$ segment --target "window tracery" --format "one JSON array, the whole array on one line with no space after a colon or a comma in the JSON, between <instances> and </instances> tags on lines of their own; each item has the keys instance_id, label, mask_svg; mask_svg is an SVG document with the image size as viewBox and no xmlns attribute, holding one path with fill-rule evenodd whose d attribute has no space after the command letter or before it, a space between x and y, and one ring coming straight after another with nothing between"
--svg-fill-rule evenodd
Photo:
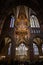
<instances>
[{"instance_id":1,"label":"window tracery","mask_svg":"<svg viewBox=\"0 0 43 65\"><path fill-rule=\"evenodd\" d=\"M35 15L31 15L33 16L30 16L30 23L31 27L36 28L34 27L39 28L40 28L39 22L36 16Z\"/></svg>"}]
</instances>

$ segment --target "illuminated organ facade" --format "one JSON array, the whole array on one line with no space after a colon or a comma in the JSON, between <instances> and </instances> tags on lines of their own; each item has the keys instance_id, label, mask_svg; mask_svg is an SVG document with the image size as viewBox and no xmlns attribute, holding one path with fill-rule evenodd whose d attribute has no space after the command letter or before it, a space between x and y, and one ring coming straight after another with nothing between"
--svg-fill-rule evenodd
<instances>
[{"instance_id":1,"label":"illuminated organ facade","mask_svg":"<svg viewBox=\"0 0 43 65\"><path fill-rule=\"evenodd\" d=\"M35 13L33 12L35 11L31 12L32 9L28 7L24 6L18 6L12 9L13 11L14 12L11 11L10 15L11 13L10 17L8 13L8 18L7 16L3 26L1 34L2 39L1 43L2 45L4 42L5 45L2 50L1 53L3 55L6 55L4 56L11 58L9 59L14 59L16 62L16 60L21 61L25 61L30 60L28 61L33 60L36 58L38 59L36 59L37 61L40 57L39 58L40 54L41 53L42 53L40 50L39 52L40 46L40 44L43 42L40 37L40 32L41 34L40 30L40 26L39 21L37 17L37 14ZM2 43L3 39L5 41ZM43 45L42 47L42 51L43 51ZM5 49L5 53L3 54L3 53Z\"/></svg>"}]
</instances>

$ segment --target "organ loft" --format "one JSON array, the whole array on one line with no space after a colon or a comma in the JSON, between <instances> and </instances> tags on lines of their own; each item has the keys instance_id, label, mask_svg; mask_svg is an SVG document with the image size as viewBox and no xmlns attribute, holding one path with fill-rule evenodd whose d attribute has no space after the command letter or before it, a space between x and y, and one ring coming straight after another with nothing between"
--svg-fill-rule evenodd
<instances>
[{"instance_id":1,"label":"organ loft","mask_svg":"<svg viewBox=\"0 0 43 65\"><path fill-rule=\"evenodd\" d=\"M40 20L38 16L37 18L37 16L36 12L35 12L30 8L26 6L22 5L18 6L17 6L13 8L12 9L12 10L7 13L9 14L5 16L2 21L3 21L2 28L0 35L1 39L0 46L3 46L1 47L0 47L1 51L0 49L0 60L3 60L4 58L4 61L8 61L9 64L12 59L15 63L16 61L21 63L20 64L22 63L20 62L26 63L24 62L29 62L34 61L43 60L43 39L42 32L40 24Z\"/></svg>"}]
</instances>

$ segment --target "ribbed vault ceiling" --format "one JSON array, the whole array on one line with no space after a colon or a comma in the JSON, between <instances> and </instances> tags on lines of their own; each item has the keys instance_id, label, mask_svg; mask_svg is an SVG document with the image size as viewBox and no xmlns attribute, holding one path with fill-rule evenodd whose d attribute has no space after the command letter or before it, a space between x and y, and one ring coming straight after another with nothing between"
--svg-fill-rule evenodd
<instances>
[{"instance_id":1,"label":"ribbed vault ceiling","mask_svg":"<svg viewBox=\"0 0 43 65\"><path fill-rule=\"evenodd\" d=\"M10 9L11 11L12 7L14 7L18 5L25 5L33 9L38 15L39 17L40 15L40 17L43 21L43 0L0 0L0 15L6 15L9 11Z\"/></svg>"}]
</instances>

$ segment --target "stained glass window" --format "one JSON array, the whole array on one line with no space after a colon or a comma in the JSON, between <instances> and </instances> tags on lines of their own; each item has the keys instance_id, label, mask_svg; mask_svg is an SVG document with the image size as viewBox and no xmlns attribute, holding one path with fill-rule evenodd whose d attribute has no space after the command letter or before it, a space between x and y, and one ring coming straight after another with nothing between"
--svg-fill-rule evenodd
<instances>
[{"instance_id":1,"label":"stained glass window","mask_svg":"<svg viewBox=\"0 0 43 65\"><path fill-rule=\"evenodd\" d=\"M33 14L30 18L30 23L31 27L38 27L39 28L40 27L39 22L36 16L34 15Z\"/></svg>"},{"instance_id":2,"label":"stained glass window","mask_svg":"<svg viewBox=\"0 0 43 65\"><path fill-rule=\"evenodd\" d=\"M18 46L20 47L16 47L16 55L22 55L22 56L26 55L27 57L27 53L28 49L25 45L25 43L24 45L23 43Z\"/></svg>"},{"instance_id":3,"label":"stained glass window","mask_svg":"<svg viewBox=\"0 0 43 65\"><path fill-rule=\"evenodd\" d=\"M11 53L11 42L9 45L8 51L8 55L12 54Z\"/></svg>"},{"instance_id":4,"label":"stained glass window","mask_svg":"<svg viewBox=\"0 0 43 65\"><path fill-rule=\"evenodd\" d=\"M43 43L42 45L42 54L43 52Z\"/></svg>"},{"instance_id":5,"label":"stained glass window","mask_svg":"<svg viewBox=\"0 0 43 65\"><path fill-rule=\"evenodd\" d=\"M39 55L39 51L37 45L34 43L33 42L33 47L34 55Z\"/></svg>"},{"instance_id":6,"label":"stained glass window","mask_svg":"<svg viewBox=\"0 0 43 65\"><path fill-rule=\"evenodd\" d=\"M14 23L15 19L14 16L11 16L10 24L10 28L14 28Z\"/></svg>"}]
</instances>

